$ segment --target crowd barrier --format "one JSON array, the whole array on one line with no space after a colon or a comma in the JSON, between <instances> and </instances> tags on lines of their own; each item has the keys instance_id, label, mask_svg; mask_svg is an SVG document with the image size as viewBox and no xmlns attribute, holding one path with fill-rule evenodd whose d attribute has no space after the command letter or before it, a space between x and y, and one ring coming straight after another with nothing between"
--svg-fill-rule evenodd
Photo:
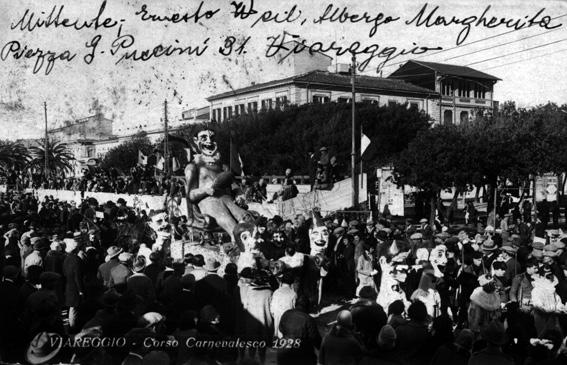
<instances>
[{"instance_id":1,"label":"crowd barrier","mask_svg":"<svg viewBox=\"0 0 567 365\"><path fill-rule=\"evenodd\" d=\"M278 215L285 219L292 219L296 214L308 213L314 208L319 208L323 215L351 206L352 192L351 178L334 183L332 190L317 190L300 194L295 198L281 202L267 203L248 203L249 209L269 218ZM42 200L47 196L51 196L56 199L66 201L73 201L78 204L84 199L92 197L102 204L108 201L116 202L120 198L125 200L127 206L144 210L149 213L150 210L159 211L167 208L174 216L187 215L187 203L185 199L181 199L180 205L174 199L168 199L164 196L159 196L136 194L122 194L95 192L85 192L82 196L80 191L45 189L30 190ZM359 187L359 202L361 203L367 200L367 193L366 186Z\"/></svg>"}]
</instances>

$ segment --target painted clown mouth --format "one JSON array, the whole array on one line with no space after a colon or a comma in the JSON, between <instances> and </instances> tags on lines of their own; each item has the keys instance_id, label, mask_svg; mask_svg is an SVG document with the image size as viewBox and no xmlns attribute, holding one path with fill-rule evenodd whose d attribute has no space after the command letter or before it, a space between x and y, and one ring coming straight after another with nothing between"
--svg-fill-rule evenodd
<instances>
[{"instance_id":1,"label":"painted clown mouth","mask_svg":"<svg viewBox=\"0 0 567 365\"><path fill-rule=\"evenodd\" d=\"M314 244L318 246L325 246L327 242L323 240L317 240L313 242L315 243Z\"/></svg>"},{"instance_id":2,"label":"painted clown mouth","mask_svg":"<svg viewBox=\"0 0 567 365\"><path fill-rule=\"evenodd\" d=\"M217 147L216 143L205 143L201 144L201 150L203 154L208 155L212 155L216 152L217 148Z\"/></svg>"}]
</instances>

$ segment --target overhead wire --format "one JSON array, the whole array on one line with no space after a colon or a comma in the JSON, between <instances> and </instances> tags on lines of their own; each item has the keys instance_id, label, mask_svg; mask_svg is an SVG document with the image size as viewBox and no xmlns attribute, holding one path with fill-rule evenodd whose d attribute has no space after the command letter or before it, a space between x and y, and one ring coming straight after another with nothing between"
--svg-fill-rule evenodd
<instances>
[{"instance_id":1,"label":"overhead wire","mask_svg":"<svg viewBox=\"0 0 567 365\"><path fill-rule=\"evenodd\" d=\"M459 48L465 47L485 41L509 34L524 29L512 29L512 30L501 33L474 41L464 44L455 46L438 51L430 53L424 53L423 55L419 55L411 58L412 59L420 59L433 56ZM403 61L400 61L383 66L382 68L390 67L407 62L407 59ZM567 16L567 12L566 14L562 14L558 16L550 18L550 20L555 20Z\"/></svg>"},{"instance_id":2,"label":"overhead wire","mask_svg":"<svg viewBox=\"0 0 567 365\"><path fill-rule=\"evenodd\" d=\"M485 68L486 70L491 69L497 68L513 64L524 62L535 59L563 52L567 51L567 48L560 50L532 57L515 61L502 64Z\"/></svg>"},{"instance_id":3,"label":"overhead wire","mask_svg":"<svg viewBox=\"0 0 567 365\"><path fill-rule=\"evenodd\" d=\"M553 29L546 32L540 33L526 37L521 38L516 40L507 42L492 46L489 48L485 48L471 52L462 54L445 59L444 60L444 61L448 61L454 59L478 53L496 48L510 44L516 43L522 41L540 36L556 31L561 30L561 28L555 28L557 29Z\"/></svg>"},{"instance_id":4,"label":"overhead wire","mask_svg":"<svg viewBox=\"0 0 567 365\"><path fill-rule=\"evenodd\" d=\"M538 45L536 46L521 50L505 54L474 62L466 64L465 66L468 66L486 62L506 57L516 54L526 52L531 50L540 48L559 43L567 40L567 38L563 38L565 39L562 39L547 43Z\"/></svg>"}]
</instances>

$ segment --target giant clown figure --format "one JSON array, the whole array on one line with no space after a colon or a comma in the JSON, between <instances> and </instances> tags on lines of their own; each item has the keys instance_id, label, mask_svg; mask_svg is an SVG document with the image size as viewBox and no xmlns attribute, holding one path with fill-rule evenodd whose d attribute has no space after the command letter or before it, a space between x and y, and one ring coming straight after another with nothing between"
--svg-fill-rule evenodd
<instances>
[{"instance_id":1,"label":"giant clown figure","mask_svg":"<svg viewBox=\"0 0 567 365\"><path fill-rule=\"evenodd\" d=\"M234 242L233 231L239 221L247 221L251 218L250 214L235 203L230 193L230 189L233 177L227 166L222 164L216 140L215 132L206 128L197 133L194 140L199 152L191 162L185 167L185 174L187 182L187 196L189 209L192 214L192 226L207 230L212 227L213 218L217 225L229 234ZM198 207L193 210L189 207Z\"/></svg>"}]
</instances>

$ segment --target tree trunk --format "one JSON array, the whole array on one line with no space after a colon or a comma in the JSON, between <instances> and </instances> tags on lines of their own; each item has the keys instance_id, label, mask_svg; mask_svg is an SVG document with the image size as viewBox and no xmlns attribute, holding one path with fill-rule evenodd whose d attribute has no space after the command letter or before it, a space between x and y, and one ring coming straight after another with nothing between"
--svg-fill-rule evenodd
<instances>
[{"instance_id":1,"label":"tree trunk","mask_svg":"<svg viewBox=\"0 0 567 365\"><path fill-rule=\"evenodd\" d=\"M455 188L455 191L450 205L447 210L446 215L447 221L450 225L452 223L454 219L454 215L457 210L458 202L458 198L461 191L461 189L459 188Z\"/></svg>"},{"instance_id":2,"label":"tree trunk","mask_svg":"<svg viewBox=\"0 0 567 365\"><path fill-rule=\"evenodd\" d=\"M439 194L432 193L430 199L430 226L432 229L435 225L434 226L436 208L437 204L436 205L437 199L437 195Z\"/></svg>"}]
</instances>

